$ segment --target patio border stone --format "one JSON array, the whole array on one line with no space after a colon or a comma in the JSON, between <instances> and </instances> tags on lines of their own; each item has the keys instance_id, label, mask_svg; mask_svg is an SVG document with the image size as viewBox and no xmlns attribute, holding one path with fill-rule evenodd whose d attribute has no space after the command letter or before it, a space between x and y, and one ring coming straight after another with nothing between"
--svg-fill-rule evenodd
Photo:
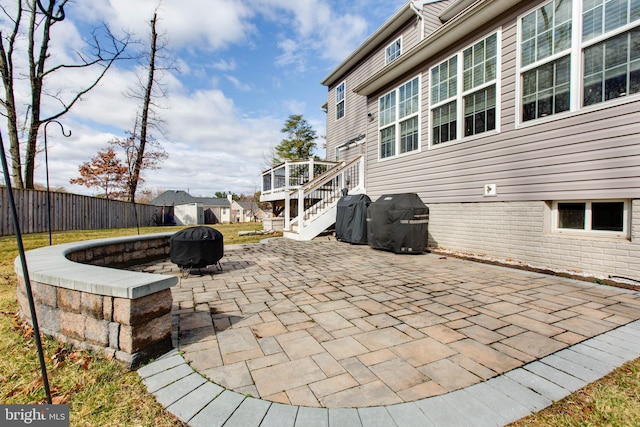
<instances>
[{"instance_id":1,"label":"patio border stone","mask_svg":"<svg viewBox=\"0 0 640 427\"><path fill-rule=\"evenodd\" d=\"M277 403L253 398L223 388L209 381L203 382L181 381L181 394L189 397L188 402L181 403L183 399L167 407L168 411L190 426L209 425L231 426L239 423L244 427L262 427L274 425L276 419L279 425L314 427L336 427L345 425L366 427L379 426L385 427L414 425L427 426L451 425L490 426L505 425L538 411L567 396L575 389L580 388L604 376L623 364L640 356L640 345L636 343L640 335L640 320L627 324L559 351L481 383L445 394L406 403L374 407L356 408L315 408ZM148 390L159 400L173 384L193 374L193 370L175 348L157 360L141 368L137 371ZM573 358L567 356L576 353L581 356Z\"/></svg>"}]
</instances>

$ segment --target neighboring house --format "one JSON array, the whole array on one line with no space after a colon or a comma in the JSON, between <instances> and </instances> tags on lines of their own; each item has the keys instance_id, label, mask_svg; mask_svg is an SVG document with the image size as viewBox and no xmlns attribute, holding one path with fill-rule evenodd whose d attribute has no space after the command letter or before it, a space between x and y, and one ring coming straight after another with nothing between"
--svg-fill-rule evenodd
<instances>
[{"instance_id":1,"label":"neighboring house","mask_svg":"<svg viewBox=\"0 0 640 427\"><path fill-rule=\"evenodd\" d=\"M261 220L265 217L264 213L258 206L256 202L250 201L232 201L232 207L231 205L232 215L232 222L253 222Z\"/></svg>"},{"instance_id":2,"label":"neighboring house","mask_svg":"<svg viewBox=\"0 0 640 427\"><path fill-rule=\"evenodd\" d=\"M231 222L231 204L229 200L225 198L219 198L195 197L184 191L178 190L168 190L149 202L149 204L163 207L158 213L157 218L166 218L166 215L172 215L178 225L208 224L227 223Z\"/></svg>"},{"instance_id":3,"label":"neighboring house","mask_svg":"<svg viewBox=\"0 0 640 427\"><path fill-rule=\"evenodd\" d=\"M362 156L364 163L364 188L374 202L382 194L416 192L430 209L429 246L518 262L533 266L607 276L620 276L640 280L640 2L632 0L559 0L547 1L487 0L409 1L322 81L328 88L326 145L328 161L349 161Z\"/></svg>"}]
</instances>

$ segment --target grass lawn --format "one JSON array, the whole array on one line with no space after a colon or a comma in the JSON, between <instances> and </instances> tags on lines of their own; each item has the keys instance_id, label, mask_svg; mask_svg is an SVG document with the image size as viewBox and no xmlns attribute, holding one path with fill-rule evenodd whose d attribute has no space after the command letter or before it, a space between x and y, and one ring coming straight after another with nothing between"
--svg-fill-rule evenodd
<instances>
[{"instance_id":1,"label":"grass lawn","mask_svg":"<svg viewBox=\"0 0 640 427\"><path fill-rule=\"evenodd\" d=\"M146 390L136 372L130 372L118 363L85 351L76 351L52 338L44 338L43 342L51 391L54 402L70 404L71 426L179 426L184 425L164 410ZM16 314L16 278L13 268L13 263L18 254L15 236L0 237L0 337L0 404L46 403L35 343L31 328L22 323ZM53 245L75 241L137 234L137 229L116 229L57 233L53 233ZM214 226L224 235L225 244L258 242L267 236L237 236L240 230L258 230L262 228L261 224L227 224ZM49 241L48 234L32 234L23 236L24 245L27 250L47 245ZM148 227L139 229L141 234L175 231L183 227Z\"/></svg>"},{"instance_id":2,"label":"grass lawn","mask_svg":"<svg viewBox=\"0 0 640 427\"><path fill-rule=\"evenodd\" d=\"M54 402L70 404L71 426L179 426L183 424L165 411L146 390L135 372L130 372L117 363L95 354L74 350L52 339L44 338L44 343L50 384ZM0 237L0 355L0 403L46 403L40 377L40 370L32 330L21 322L16 315L16 280L12 265L17 253L15 237ZM517 422L513 426L640 426L640 358L625 365L599 381L584 388L546 409ZM53 234L53 244L82 240L136 234L136 229L119 229L57 233ZM238 236L239 230L261 229L261 224L233 224L214 227L224 234L225 244L259 242L264 236ZM26 250L48 245L48 234L24 235L24 242ZM140 233L152 233L177 230L181 227L157 228L159 227L141 228Z\"/></svg>"}]
</instances>

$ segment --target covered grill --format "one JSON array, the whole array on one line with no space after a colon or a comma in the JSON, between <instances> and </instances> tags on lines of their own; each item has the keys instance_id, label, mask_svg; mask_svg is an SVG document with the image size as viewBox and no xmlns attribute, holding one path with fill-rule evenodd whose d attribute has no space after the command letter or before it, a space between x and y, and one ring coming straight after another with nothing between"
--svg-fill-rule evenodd
<instances>
[{"instance_id":1,"label":"covered grill","mask_svg":"<svg viewBox=\"0 0 640 427\"><path fill-rule=\"evenodd\" d=\"M371 200L366 194L357 194L355 195L346 195L340 198L337 204L336 221L335 227L336 237L339 241L347 242L353 244L367 244L367 207L371 204Z\"/></svg>"},{"instance_id":2,"label":"covered grill","mask_svg":"<svg viewBox=\"0 0 640 427\"><path fill-rule=\"evenodd\" d=\"M368 243L370 247L400 253L420 254L426 251L427 241L427 230L429 218L429 209L416 193L396 194L384 195L368 206L367 217Z\"/></svg>"},{"instance_id":3,"label":"covered grill","mask_svg":"<svg viewBox=\"0 0 640 427\"><path fill-rule=\"evenodd\" d=\"M181 268L185 273L185 270L189 271L194 268L200 269L212 265L217 265L218 269L222 269L218 261L223 257L224 253L223 234L212 228L204 226L194 226L182 230L174 234L170 240L170 260Z\"/></svg>"}]
</instances>

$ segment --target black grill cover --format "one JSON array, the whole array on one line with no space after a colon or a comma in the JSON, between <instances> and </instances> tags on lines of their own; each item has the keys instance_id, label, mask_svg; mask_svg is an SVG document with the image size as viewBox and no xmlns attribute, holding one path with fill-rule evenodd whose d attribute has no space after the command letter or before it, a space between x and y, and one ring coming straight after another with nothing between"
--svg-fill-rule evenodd
<instances>
[{"instance_id":1,"label":"black grill cover","mask_svg":"<svg viewBox=\"0 0 640 427\"><path fill-rule=\"evenodd\" d=\"M218 231L212 228L204 226L194 226L182 230L174 234L170 240L170 260L174 263L181 267L190 268L203 268L207 266L216 264L223 256L224 252L223 235Z\"/></svg>"},{"instance_id":2,"label":"black grill cover","mask_svg":"<svg viewBox=\"0 0 640 427\"><path fill-rule=\"evenodd\" d=\"M355 195L347 195L340 198L337 204L336 221L335 228L336 234L336 238L341 241L353 244L367 244L367 209L372 200L366 194L357 194Z\"/></svg>"},{"instance_id":3,"label":"black grill cover","mask_svg":"<svg viewBox=\"0 0 640 427\"><path fill-rule=\"evenodd\" d=\"M428 235L427 231L429 216L429 210L416 193L406 193L402 194L395 194L383 195L368 207L367 223L369 246L376 249L386 250L398 253L420 254L426 251Z\"/></svg>"}]
</instances>

